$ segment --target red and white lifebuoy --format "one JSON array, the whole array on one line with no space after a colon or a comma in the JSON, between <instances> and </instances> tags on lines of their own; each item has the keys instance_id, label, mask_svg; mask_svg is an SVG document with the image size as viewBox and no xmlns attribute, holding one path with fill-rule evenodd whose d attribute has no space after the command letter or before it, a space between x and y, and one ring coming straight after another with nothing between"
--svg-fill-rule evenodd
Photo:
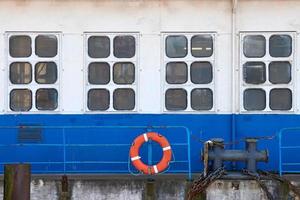
<instances>
[{"instance_id":1,"label":"red and white lifebuoy","mask_svg":"<svg viewBox=\"0 0 300 200\"><path fill-rule=\"evenodd\" d=\"M131 148L130 149L130 156L133 166L141 172L148 175L156 174L161 172L167 169L172 158L172 152L171 147L167 139L163 136L155 132L149 132L141 135L136 138L132 144ZM158 143L159 143L163 150L163 156L159 163L155 165L151 166L145 164L141 161L141 157L139 155L139 151L141 147L144 143L150 141L148 140L152 140Z\"/></svg>"}]
</instances>

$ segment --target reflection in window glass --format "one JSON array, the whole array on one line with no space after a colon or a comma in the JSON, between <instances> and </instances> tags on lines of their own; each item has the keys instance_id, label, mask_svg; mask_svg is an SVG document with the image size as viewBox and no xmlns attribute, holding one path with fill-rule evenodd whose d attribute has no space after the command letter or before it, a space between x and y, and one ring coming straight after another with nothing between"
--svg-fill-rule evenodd
<instances>
[{"instance_id":1,"label":"reflection in window glass","mask_svg":"<svg viewBox=\"0 0 300 200\"><path fill-rule=\"evenodd\" d=\"M113 97L113 108L116 110L133 110L135 107L135 93L133 89L127 88L121 88L114 90Z\"/></svg>"},{"instance_id":2,"label":"reflection in window glass","mask_svg":"<svg viewBox=\"0 0 300 200\"><path fill-rule=\"evenodd\" d=\"M166 79L167 83L172 84L182 84L186 82L187 82L187 64L183 62L171 62L166 65Z\"/></svg>"},{"instance_id":3,"label":"reflection in window glass","mask_svg":"<svg viewBox=\"0 0 300 200\"><path fill-rule=\"evenodd\" d=\"M126 35L122 35L124 36L116 36L114 39L114 45L113 43L114 49L113 48L114 53L114 56L118 58L130 58L134 57L135 53L135 38L132 36Z\"/></svg>"},{"instance_id":4,"label":"reflection in window glass","mask_svg":"<svg viewBox=\"0 0 300 200\"><path fill-rule=\"evenodd\" d=\"M173 36L168 36L166 39L166 55L171 58L182 58L186 56L187 54L187 39L185 36L181 35L175 35Z\"/></svg>"},{"instance_id":5,"label":"reflection in window glass","mask_svg":"<svg viewBox=\"0 0 300 200\"><path fill-rule=\"evenodd\" d=\"M266 80L266 68L265 63L261 62L248 62L243 65L243 77L245 82L251 84L260 84L265 82Z\"/></svg>"},{"instance_id":6,"label":"reflection in window glass","mask_svg":"<svg viewBox=\"0 0 300 200\"><path fill-rule=\"evenodd\" d=\"M32 93L30 90L26 89L13 89L10 93L10 109L13 111L28 111L31 109L32 105Z\"/></svg>"},{"instance_id":7,"label":"reflection in window glass","mask_svg":"<svg viewBox=\"0 0 300 200\"><path fill-rule=\"evenodd\" d=\"M276 62L271 62L269 65L269 81L274 84L286 84L290 82L291 80L291 66L289 62L282 61L278 61Z\"/></svg>"},{"instance_id":8,"label":"reflection in window glass","mask_svg":"<svg viewBox=\"0 0 300 200\"><path fill-rule=\"evenodd\" d=\"M32 67L30 63L26 62L15 62L10 65L10 79L11 83L16 84L27 84L31 82L32 80Z\"/></svg>"},{"instance_id":9,"label":"reflection in window glass","mask_svg":"<svg viewBox=\"0 0 300 200\"><path fill-rule=\"evenodd\" d=\"M250 111L255 111L264 110L266 107L266 94L264 90L260 89L246 89L244 92L243 103L244 101L244 109Z\"/></svg>"},{"instance_id":10,"label":"reflection in window glass","mask_svg":"<svg viewBox=\"0 0 300 200\"><path fill-rule=\"evenodd\" d=\"M213 106L213 94L211 90L207 88L195 88L197 89L193 89L191 93L191 105L192 109L197 110L211 110Z\"/></svg>"},{"instance_id":11,"label":"reflection in window glass","mask_svg":"<svg viewBox=\"0 0 300 200\"><path fill-rule=\"evenodd\" d=\"M135 80L135 67L133 63L125 62L123 63L115 63L113 67L113 77L114 83L119 84L132 84Z\"/></svg>"},{"instance_id":12,"label":"reflection in window glass","mask_svg":"<svg viewBox=\"0 0 300 200\"><path fill-rule=\"evenodd\" d=\"M40 62L36 64L35 69L35 79L37 83L42 84L52 84L56 82L57 78L57 67L56 63L52 62Z\"/></svg>"},{"instance_id":13,"label":"reflection in window glass","mask_svg":"<svg viewBox=\"0 0 300 200\"><path fill-rule=\"evenodd\" d=\"M28 36L23 35L21 36L11 36L9 39L9 48L10 56L13 57L28 57L30 56L32 52L31 45L31 38Z\"/></svg>"},{"instance_id":14,"label":"reflection in window glass","mask_svg":"<svg viewBox=\"0 0 300 200\"><path fill-rule=\"evenodd\" d=\"M58 106L58 93L56 89L38 89L36 92L36 108L39 110L55 110Z\"/></svg>"},{"instance_id":15,"label":"reflection in window glass","mask_svg":"<svg viewBox=\"0 0 300 200\"><path fill-rule=\"evenodd\" d=\"M258 57L262 57L265 55L266 51L266 40L264 36L260 35L248 35L244 37L243 46L243 52L245 56L251 58Z\"/></svg>"},{"instance_id":16,"label":"reflection in window glass","mask_svg":"<svg viewBox=\"0 0 300 200\"><path fill-rule=\"evenodd\" d=\"M194 57L208 57L212 56L213 52L213 39L211 35L196 35L192 37L191 42L191 52Z\"/></svg>"},{"instance_id":17,"label":"reflection in window glass","mask_svg":"<svg viewBox=\"0 0 300 200\"><path fill-rule=\"evenodd\" d=\"M38 35L35 40L35 49L36 55L38 55L40 57L55 57L57 54L58 45L57 38L55 35Z\"/></svg>"},{"instance_id":18,"label":"reflection in window glass","mask_svg":"<svg viewBox=\"0 0 300 200\"><path fill-rule=\"evenodd\" d=\"M275 88L277 89L272 89L270 92L270 108L273 110L290 110L292 107L292 93L290 89L280 88Z\"/></svg>"},{"instance_id":19,"label":"reflection in window glass","mask_svg":"<svg viewBox=\"0 0 300 200\"><path fill-rule=\"evenodd\" d=\"M212 70L212 66L210 62L194 62L193 64L192 62L190 73L191 77L191 81L196 84L207 84L211 82L212 82L213 74Z\"/></svg>"},{"instance_id":20,"label":"reflection in window glass","mask_svg":"<svg viewBox=\"0 0 300 200\"><path fill-rule=\"evenodd\" d=\"M185 110L187 107L187 94L186 90L182 89L169 89L166 91L165 98L165 105L166 109L172 111L176 111Z\"/></svg>"},{"instance_id":21,"label":"reflection in window glass","mask_svg":"<svg viewBox=\"0 0 300 200\"><path fill-rule=\"evenodd\" d=\"M292 38L288 35L272 35L269 40L270 45L269 46L270 55L273 57L288 57L291 55L292 51Z\"/></svg>"},{"instance_id":22,"label":"reflection in window glass","mask_svg":"<svg viewBox=\"0 0 300 200\"><path fill-rule=\"evenodd\" d=\"M90 36L88 40L88 55L92 58L107 58L110 54L110 41L109 37L105 36Z\"/></svg>"},{"instance_id":23,"label":"reflection in window glass","mask_svg":"<svg viewBox=\"0 0 300 200\"><path fill-rule=\"evenodd\" d=\"M110 99L110 95L108 90L104 89L90 89L88 93L88 109L92 111L104 111L108 109L109 107Z\"/></svg>"},{"instance_id":24,"label":"reflection in window glass","mask_svg":"<svg viewBox=\"0 0 300 200\"><path fill-rule=\"evenodd\" d=\"M108 63L102 62L92 62L94 63L90 63L88 69L88 79L90 84L108 84L110 80L110 67Z\"/></svg>"}]
</instances>

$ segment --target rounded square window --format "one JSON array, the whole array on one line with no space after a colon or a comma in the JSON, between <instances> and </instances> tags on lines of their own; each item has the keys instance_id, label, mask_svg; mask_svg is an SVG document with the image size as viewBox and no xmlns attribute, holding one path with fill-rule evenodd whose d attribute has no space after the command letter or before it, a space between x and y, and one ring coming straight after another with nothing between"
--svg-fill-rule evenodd
<instances>
[{"instance_id":1,"label":"rounded square window","mask_svg":"<svg viewBox=\"0 0 300 200\"><path fill-rule=\"evenodd\" d=\"M39 110L53 110L57 109L58 105L58 93L56 89L48 88L44 88L42 89L38 89L36 92L36 108Z\"/></svg>"},{"instance_id":2,"label":"rounded square window","mask_svg":"<svg viewBox=\"0 0 300 200\"><path fill-rule=\"evenodd\" d=\"M40 62L35 65L35 79L37 83L42 84L54 84L57 80L57 66L55 62Z\"/></svg>"},{"instance_id":3,"label":"rounded square window","mask_svg":"<svg viewBox=\"0 0 300 200\"><path fill-rule=\"evenodd\" d=\"M292 107L292 93L290 89L284 88L275 88L277 89L272 89L270 92L270 105L269 105L271 110L290 110Z\"/></svg>"},{"instance_id":4,"label":"rounded square window","mask_svg":"<svg viewBox=\"0 0 300 200\"><path fill-rule=\"evenodd\" d=\"M260 58L265 56L266 52L266 40L264 36L260 35L248 35L243 38L243 52L246 57L251 58Z\"/></svg>"},{"instance_id":5,"label":"rounded square window","mask_svg":"<svg viewBox=\"0 0 300 200\"><path fill-rule=\"evenodd\" d=\"M269 81L274 84L286 84L290 82L291 80L291 66L290 62L284 61L277 61L275 62L271 62L269 65Z\"/></svg>"},{"instance_id":6,"label":"rounded square window","mask_svg":"<svg viewBox=\"0 0 300 200\"><path fill-rule=\"evenodd\" d=\"M116 110L133 110L135 107L135 92L133 89L127 88L118 88L120 89L115 89L113 95L113 108Z\"/></svg>"},{"instance_id":7,"label":"rounded square window","mask_svg":"<svg viewBox=\"0 0 300 200\"><path fill-rule=\"evenodd\" d=\"M13 89L10 93L10 109L13 111L23 112L24 111L29 111L32 107L32 94L31 90L25 89Z\"/></svg>"},{"instance_id":8,"label":"rounded square window","mask_svg":"<svg viewBox=\"0 0 300 200\"><path fill-rule=\"evenodd\" d=\"M58 47L57 37L54 35L38 35L35 40L35 51L37 56L42 57L54 57L57 55Z\"/></svg>"},{"instance_id":9,"label":"rounded square window","mask_svg":"<svg viewBox=\"0 0 300 200\"><path fill-rule=\"evenodd\" d=\"M166 55L170 58L182 58L186 56L187 54L187 39L185 36L181 35L173 35L171 36L167 36L166 41Z\"/></svg>"},{"instance_id":10,"label":"rounded square window","mask_svg":"<svg viewBox=\"0 0 300 200\"><path fill-rule=\"evenodd\" d=\"M243 98L244 109L248 111L257 111L264 110L266 107L266 93L264 90L260 89L247 89L244 91Z\"/></svg>"},{"instance_id":11,"label":"rounded square window","mask_svg":"<svg viewBox=\"0 0 300 200\"><path fill-rule=\"evenodd\" d=\"M108 90L104 89L90 89L88 93L88 109L92 111L104 111L108 109L109 109L110 101L110 94Z\"/></svg>"},{"instance_id":12,"label":"rounded square window","mask_svg":"<svg viewBox=\"0 0 300 200\"><path fill-rule=\"evenodd\" d=\"M191 93L191 106L193 110L199 110L197 111L206 110L211 110L213 106L213 93L211 89L207 88L195 88L197 89L193 89Z\"/></svg>"},{"instance_id":13,"label":"rounded square window","mask_svg":"<svg viewBox=\"0 0 300 200\"><path fill-rule=\"evenodd\" d=\"M110 53L110 41L109 37L105 36L92 36L88 38L88 55L92 58L105 58L109 57Z\"/></svg>"},{"instance_id":14,"label":"rounded square window","mask_svg":"<svg viewBox=\"0 0 300 200\"><path fill-rule=\"evenodd\" d=\"M177 89L177 88L175 89L168 89L165 94L165 106L167 110L172 111L181 111L186 109L187 107L187 94L186 90L182 89Z\"/></svg>"},{"instance_id":15,"label":"rounded square window","mask_svg":"<svg viewBox=\"0 0 300 200\"><path fill-rule=\"evenodd\" d=\"M26 62L15 62L10 64L10 68L9 72L10 76L10 82L13 84L29 84L32 80L32 67L30 63Z\"/></svg>"},{"instance_id":16,"label":"rounded square window","mask_svg":"<svg viewBox=\"0 0 300 200\"><path fill-rule=\"evenodd\" d=\"M272 35L269 40L269 51L271 56L274 57L288 57L291 55L292 51L292 40L291 36L287 35Z\"/></svg>"},{"instance_id":17,"label":"rounded square window","mask_svg":"<svg viewBox=\"0 0 300 200\"><path fill-rule=\"evenodd\" d=\"M119 63L115 63L113 67L113 79L114 83L119 84L132 84L135 80L135 67L133 63L127 62L121 62Z\"/></svg>"},{"instance_id":18,"label":"rounded square window","mask_svg":"<svg viewBox=\"0 0 300 200\"><path fill-rule=\"evenodd\" d=\"M88 80L90 84L100 84L98 85L108 84L110 81L110 66L108 63L102 62L92 62L94 63L90 63L88 69Z\"/></svg>"},{"instance_id":19,"label":"rounded square window","mask_svg":"<svg viewBox=\"0 0 300 200\"><path fill-rule=\"evenodd\" d=\"M261 62L248 62L243 65L243 78L246 83L251 84L261 84L265 82L266 80L266 67L265 63Z\"/></svg>"},{"instance_id":20,"label":"rounded square window","mask_svg":"<svg viewBox=\"0 0 300 200\"><path fill-rule=\"evenodd\" d=\"M31 39L29 36L23 35L20 35L16 36L11 36L9 39L9 52L11 57L30 57L32 53L31 43L32 43Z\"/></svg>"},{"instance_id":21,"label":"rounded square window","mask_svg":"<svg viewBox=\"0 0 300 200\"><path fill-rule=\"evenodd\" d=\"M114 51L114 56L118 58L131 58L135 56L136 46L135 41L135 37L128 35L122 35L120 36L116 36L114 39L114 46L113 53Z\"/></svg>"},{"instance_id":22,"label":"rounded square window","mask_svg":"<svg viewBox=\"0 0 300 200\"><path fill-rule=\"evenodd\" d=\"M213 73L212 66L210 62L195 62L191 64L190 74L191 78L191 81L195 84L207 84L212 82L213 77Z\"/></svg>"},{"instance_id":23,"label":"rounded square window","mask_svg":"<svg viewBox=\"0 0 300 200\"><path fill-rule=\"evenodd\" d=\"M187 82L188 76L188 72L187 64L183 62L171 62L166 65L166 79L167 83L172 84L182 84Z\"/></svg>"},{"instance_id":24,"label":"rounded square window","mask_svg":"<svg viewBox=\"0 0 300 200\"><path fill-rule=\"evenodd\" d=\"M196 35L191 38L191 52L194 57L208 57L212 56L213 52L213 37L210 35Z\"/></svg>"}]
</instances>

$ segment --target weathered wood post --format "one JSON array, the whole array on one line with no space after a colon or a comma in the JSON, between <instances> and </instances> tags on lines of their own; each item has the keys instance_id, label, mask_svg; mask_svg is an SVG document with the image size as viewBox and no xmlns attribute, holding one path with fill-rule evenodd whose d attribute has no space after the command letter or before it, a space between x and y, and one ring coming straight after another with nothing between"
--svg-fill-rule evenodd
<instances>
[{"instance_id":1,"label":"weathered wood post","mask_svg":"<svg viewBox=\"0 0 300 200\"><path fill-rule=\"evenodd\" d=\"M8 164L10 165L5 165L4 184L4 191L3 200L30 200L30 192L31 172L31 168L29 164Z\"/></svg>"}]
</instances>

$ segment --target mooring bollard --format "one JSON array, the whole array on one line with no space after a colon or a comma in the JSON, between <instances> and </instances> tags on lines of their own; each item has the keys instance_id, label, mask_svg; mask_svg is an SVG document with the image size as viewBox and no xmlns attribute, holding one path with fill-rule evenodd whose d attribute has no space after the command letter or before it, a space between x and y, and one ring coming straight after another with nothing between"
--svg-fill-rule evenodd
<instances>
[{"instance_id":1,"label":"mooring bollard","mask_svg":"<svg viewBox=\"0 0 300 200\"><path fill-rule=\"evenodd\" d=\"M30 200L30 192L31 172L31 168L29 164L7 164L9 165L5 165L4 170L5 170L4 179L4 191L3 200Z\"/></svg>"}]
</instances>

